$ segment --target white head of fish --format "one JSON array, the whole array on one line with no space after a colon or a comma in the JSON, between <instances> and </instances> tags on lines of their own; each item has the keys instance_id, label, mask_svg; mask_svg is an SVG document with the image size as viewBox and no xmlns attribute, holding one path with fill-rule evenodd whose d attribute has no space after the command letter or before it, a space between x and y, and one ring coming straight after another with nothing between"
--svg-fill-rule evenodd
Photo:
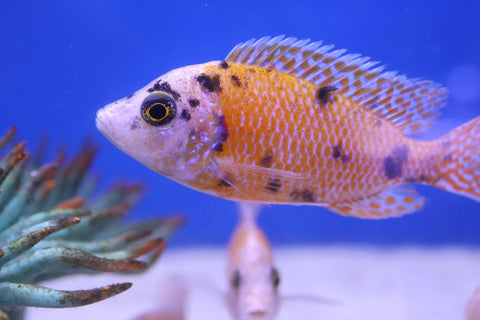
<instances>
[{"instance_id":1,"label":"white head of fish","mask_svg":"<svg viewBox=\"0 0 480 320\"><path fill-rule=\"evenodd\" d=\"M229 306L233 315L236 320L269 320L274 318L278 310L279 304L279 295L277 290L278 282L278 273L276 269L269 266L257 266L249 269L241 269L235 270L231 276L230 282L230 289L227 297Z\"/></svg>"},{"instance_id":2,"label":"white head of fish","mask_svg":"<svg viewBox=\"0 0 480 320\"><path fill-rule=\"evenodd\" d=\"M204 92L200 89L195 77L202 72L205 65L193 65L170 71L129 96L109 104L97 112L96 121L97 128L115 145L123 151L153 170L181 183L187 183L195 179L200 172L204 172L208 163L208 158L218 126L218 121L212 111L212 107L215 103L215 96Z\"/></svg>"}]
</instances>

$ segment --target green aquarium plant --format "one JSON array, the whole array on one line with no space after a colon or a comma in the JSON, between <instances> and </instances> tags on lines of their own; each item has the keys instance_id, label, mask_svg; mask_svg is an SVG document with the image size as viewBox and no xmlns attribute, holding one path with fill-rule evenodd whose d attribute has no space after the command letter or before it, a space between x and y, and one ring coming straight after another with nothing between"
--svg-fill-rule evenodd
<instances>
[{"instance_id":1,"label":"green aquarium plant","mask_svg":"<svg viewBox=\"0 0 480 320\"><path fill-rule=\"evenodd\" d=\"M133 224L121 220L139 199L143 188L141 184L116 183L106 191L97 195L97 178L87 172L97 150L91 143L85 143L78 154L67 162L65 154L61 152L55 161L40 166L43 151L31 156L25 149L25 142L13 144L15 128L12 128L0 141L0 196L0 319L22 319L25 307L67 308L91 304L116 295L130 288L132 283L121 283L88 290L63 291L42 287L39 283L46 280L82 273L92 274L96 272L128 272L144 270L158 258L164 249L166 239L183 223L180 216L171 216L155 220ZM3 152L9 144L13 146L9 152Z\"/></svg>"}]
</instances>

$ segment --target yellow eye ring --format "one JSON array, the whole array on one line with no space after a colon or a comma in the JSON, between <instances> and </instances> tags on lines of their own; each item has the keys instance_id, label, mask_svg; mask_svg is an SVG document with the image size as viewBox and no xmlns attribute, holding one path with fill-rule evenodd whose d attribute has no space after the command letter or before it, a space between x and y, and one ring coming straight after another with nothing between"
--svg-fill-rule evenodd
<instances>
[{"instance_id":1,"label":"yellow eye ring","mask_svg":"<svg viewBox=\"0 0 480 320\"><path fill-rule=\"evenodd\" d=\"M169 116L170 110L164 103L157 102L149 106L146 110L146 115L149 119L150 120L156 122L161 122Z\"/></svg>"},{"instance_id":2,"label":"yellow eye ring","mask_svg":"<svg viewBox=\"0 0 480 320\"><path fill-rule=\"evenodd\" d=\"M148 96L143 102L141 108L141 114L143 119L148 123L155 126L162 126L167 124L175 118L176 114L176 106L174 101L172 97L165 93L161 92L157 92Z\"/></svg>"}]
</instances>

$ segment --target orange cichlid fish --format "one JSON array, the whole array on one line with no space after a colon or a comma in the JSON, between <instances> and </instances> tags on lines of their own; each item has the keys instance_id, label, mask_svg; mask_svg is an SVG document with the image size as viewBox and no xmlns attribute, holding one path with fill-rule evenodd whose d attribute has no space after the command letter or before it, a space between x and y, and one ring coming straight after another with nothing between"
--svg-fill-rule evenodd
<instances>
[{"instance_id":1,"label":"orange cichlid fish","mask_svg":"<svg viewBox=\"0 0 480 320\"><path fill-rule=\"evenodd\" d=\"M480 201L480 116L434 141L416 141L407 136L428 129L446 104L447 90L439 84L384 71L384 67L357 54L346 54L345 50L334 50L331 45L279 36L247 41L236 46L224 60L183 67L166 73L135 93L108 105L97 112L97 128L119 148L150 168L188 187L226 199L264 203L308 204L322 206L339 214L365 218L383 218L400 216L421 209L425 199L405 184L416 183L427 184Z\"/></svg>"}]
</instances>

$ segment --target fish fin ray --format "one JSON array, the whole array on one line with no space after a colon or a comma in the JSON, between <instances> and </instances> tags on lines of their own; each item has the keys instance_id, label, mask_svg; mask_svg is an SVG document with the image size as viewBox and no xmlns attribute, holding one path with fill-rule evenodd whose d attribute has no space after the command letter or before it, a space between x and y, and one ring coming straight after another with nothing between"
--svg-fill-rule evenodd
<instances>
[{"instance_id":1,"label":"fish fin ray","mask_svg":"<svg viewBox=\"0 0 480 320\"><path fill-rule=\"evenodd\" d=\"M228 54L226 61L267 68L290 74L321 87L331 86L336 88L338 93L355 102L365 110L369 110L379 117L390 121L403 130L406 135L426 131L440 114L439 110L445 107L448 93L446 88L437 83L420 79L409 79L405 76L392 71L384 72L384 66L374 67L379 63L357 54L346 54L346 49L332 50L334 45L322 45L322 41L312 42L308 39L299 39L282 35L275 37L264 37L257 40L253 39L239 44Z\"/></svg>"},{"instance_id":2,"label":"fish fin ray","mask_svg":"<svg viewBox=\"0 0 480 320\"><path fill-rule=\"evenodd\" d=\"M391 187L375 195L367 197L363 197L350 202L338 203L328 206L328 209L338 214L360 218L371 219L380 219L398 217L412 213L422 208L425 198L419 195L415 190L401 187Z\"/></svg>"},{"instance_id":3,"label":"fish fin ray","mask_svg":"<svg viewBox=\"0 0 480 320\"><path fill-rule=\"evenodd\" d=\"M445 190L468 197L480 202L480 116L479 116L451 131L441 138L439 144L445 149L441 160L439 178L434 185Z\"/></svg>"},{"instance_id":4,"label":"fish fin ray","mask_svg":"<svg viewBox=\"0 0 480 320\"><path fill-rule=\"evenodd\" d=\"M268 192L274 194L283 191L292 186L297 186L308 185L310 180L309 176L305 174L254 165L237 163L228 159L218 157L215 161L217 165L219 174L219 178L224 180L240 194L248 198L252 193L261 194ZM313 205L321 205L316 203L310 203Z\"/></svg>"}]
</instances>

